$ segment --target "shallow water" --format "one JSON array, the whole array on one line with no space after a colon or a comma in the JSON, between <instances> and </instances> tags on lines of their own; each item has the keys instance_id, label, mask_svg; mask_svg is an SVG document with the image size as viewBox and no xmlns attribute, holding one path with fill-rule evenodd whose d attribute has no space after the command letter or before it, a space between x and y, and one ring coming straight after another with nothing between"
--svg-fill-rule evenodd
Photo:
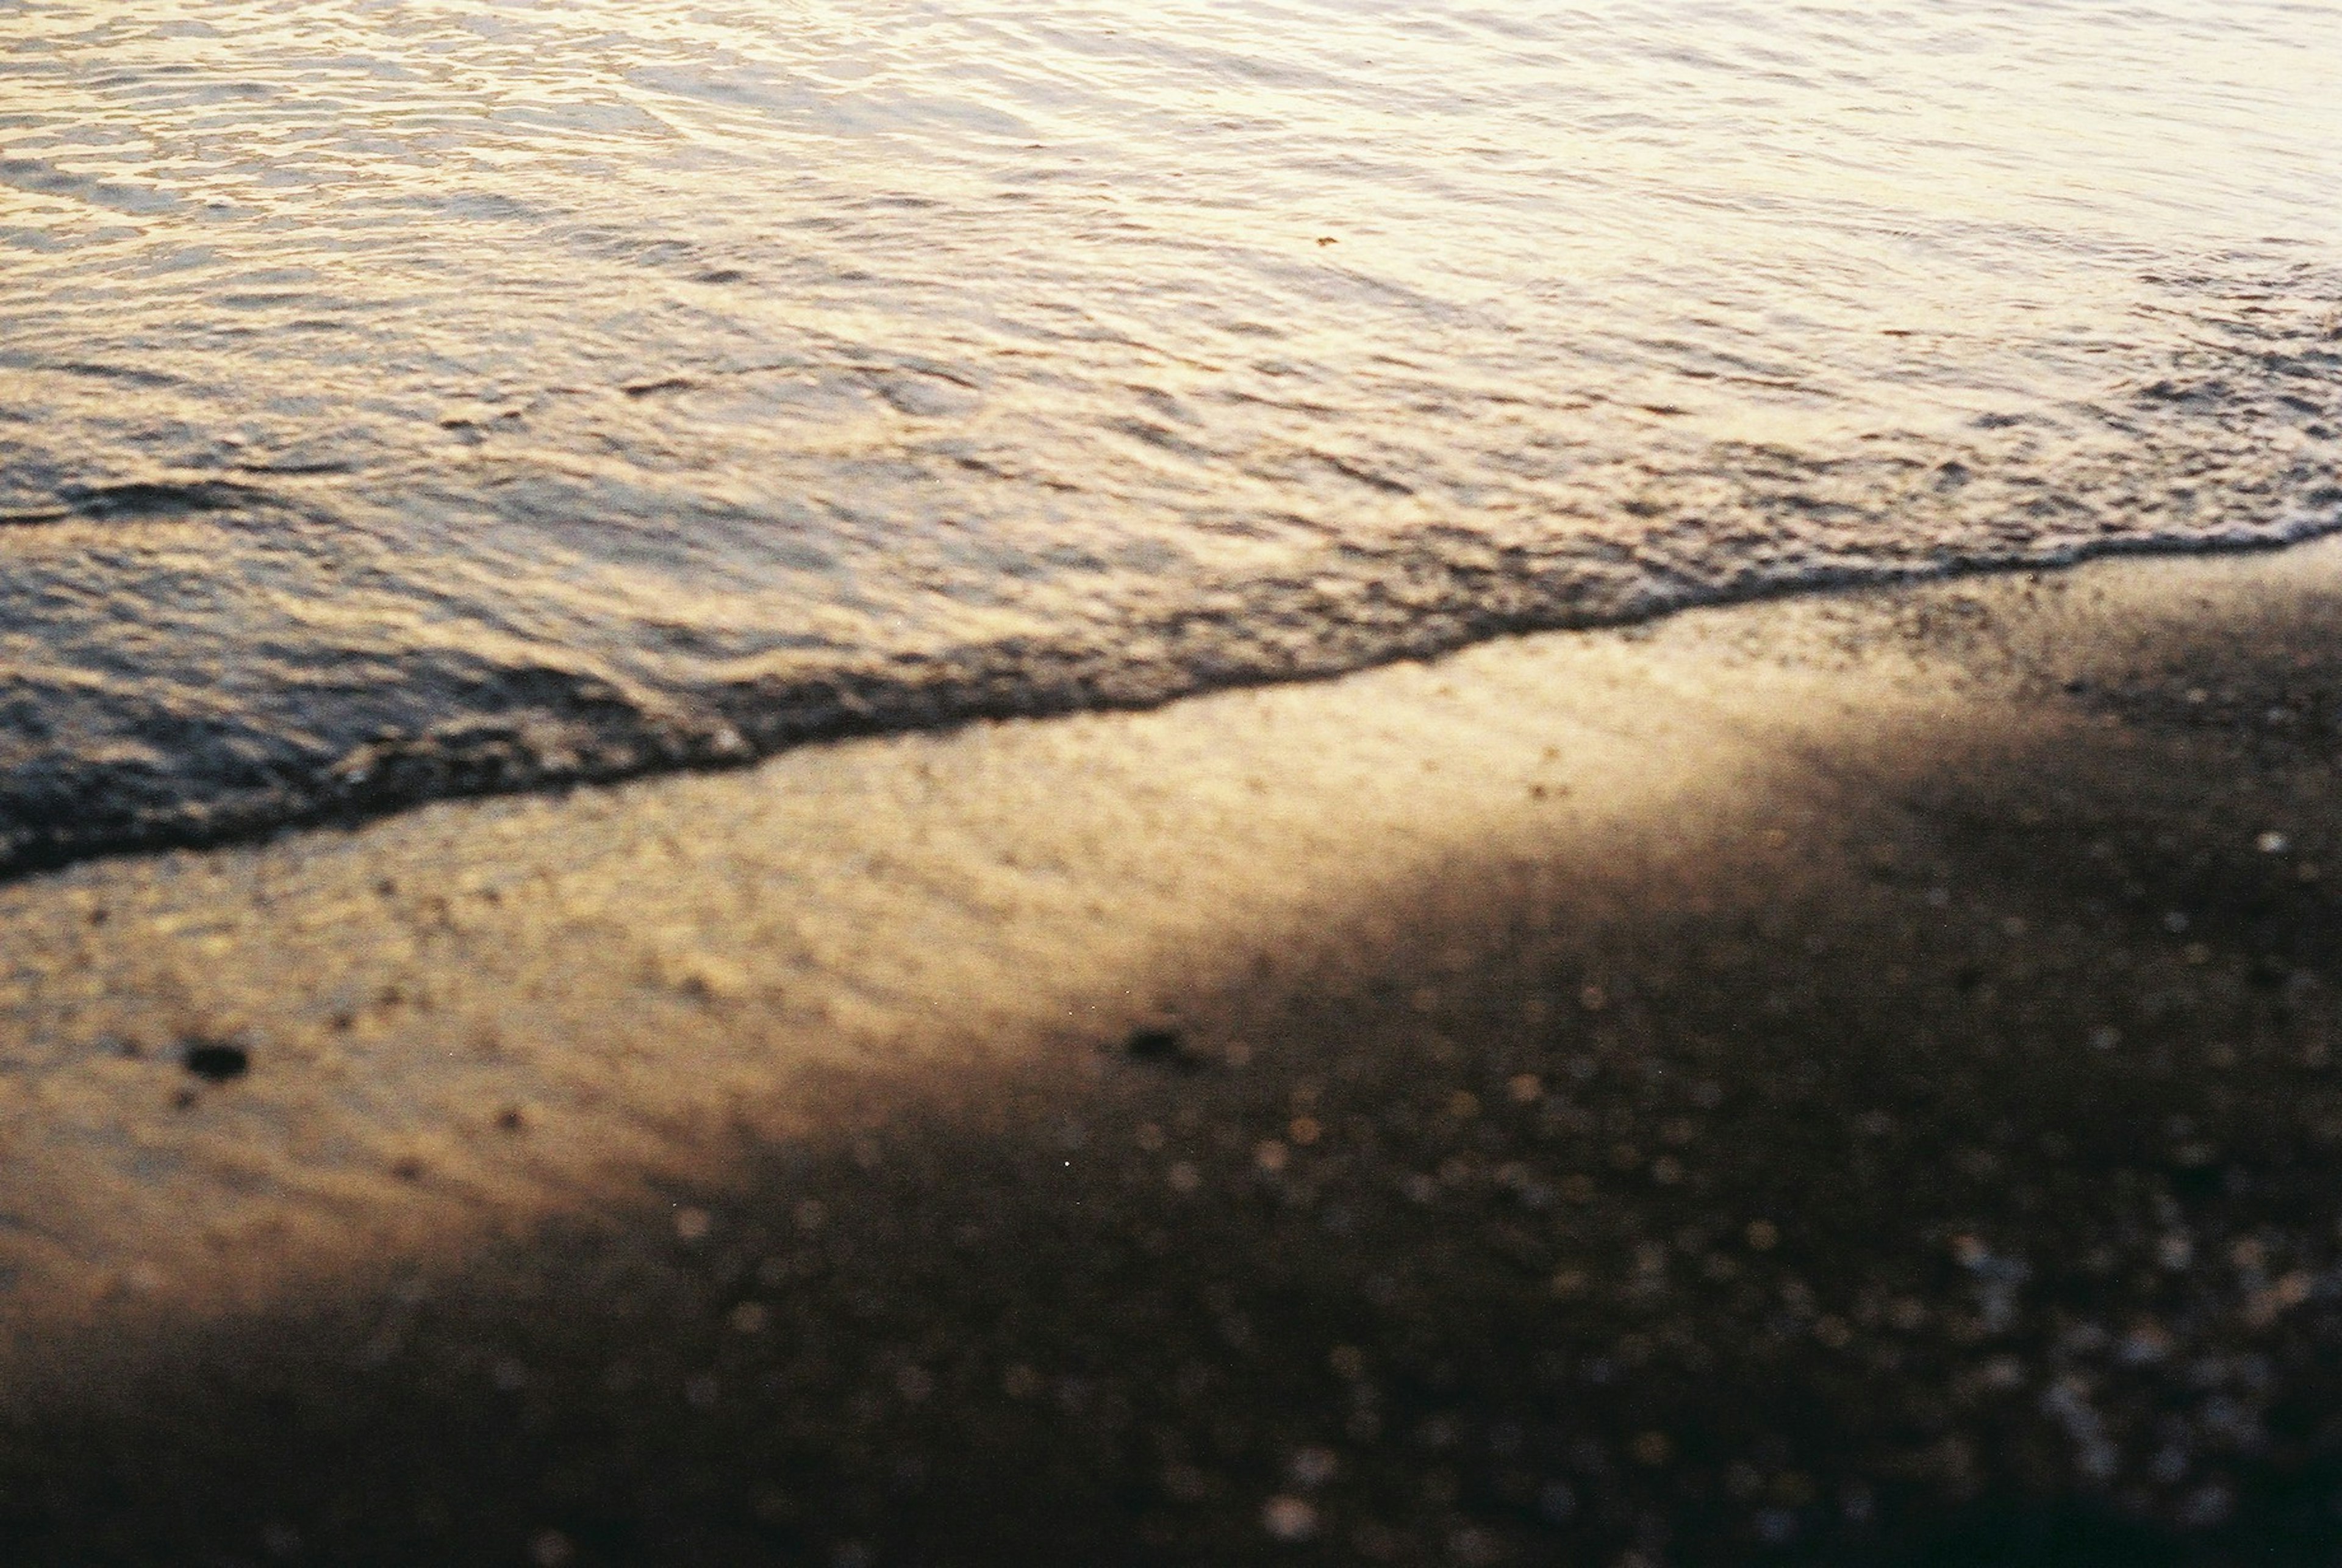
<instances>
[{"instance_id":1,"label":"shallow water","mask_svg":"<svg viewBox=\"0 0 2342 1568\"><path fill-rule=\"evenodd\" d=\"M446 794L740 757L820 733L1160 698L1212 684L1326 672L1521 627L1577 624L1796 585L2134 548L2275 541L2342 521L2342 8L2272 1L1856 5L899 0L31 4L0 0L0 866L224 834Z\"/></svg>"}]
</instances>

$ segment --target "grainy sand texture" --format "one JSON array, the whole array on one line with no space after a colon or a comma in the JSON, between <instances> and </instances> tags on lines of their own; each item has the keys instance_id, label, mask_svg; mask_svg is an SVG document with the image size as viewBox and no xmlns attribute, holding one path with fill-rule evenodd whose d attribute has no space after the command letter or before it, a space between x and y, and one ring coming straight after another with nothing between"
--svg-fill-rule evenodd
<instances>
[{"instance_id":1,"label":"grainy sand texture","mask_svg":"<svg viewBox=\"0 0 2342 1568\"><path fill-rule=\"evenodd\" d=\"M250 847L95 863L0 887L0 1553L11 1563L2330 1563L2342 1533L2342 1072L2333 1063L2342 834L2342 547L2127 563L1696 612L1641 629L1530 637L1321 684L1219 694L1164 708L809 747L744 771L429 809Z\"/></svg>"}]
</instances>

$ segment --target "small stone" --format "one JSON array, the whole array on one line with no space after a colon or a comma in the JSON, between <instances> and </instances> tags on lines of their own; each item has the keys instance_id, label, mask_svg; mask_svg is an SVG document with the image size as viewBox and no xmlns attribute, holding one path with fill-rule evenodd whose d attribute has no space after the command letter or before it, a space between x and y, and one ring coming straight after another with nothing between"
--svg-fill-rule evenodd
<instances>
[{"instance_id":1,"label":"small stone","mask_svg":"<svg viewBox=\"0 0 2342 1568\"><path fill-rule=\"evenodd\" d=\"M1290 1495L1279 1495L1269 1498L1262 1509L1263 1526L1271 1536L1282 1542L1297 1543L1308 1540L1316 1534L1318 1524L1316 1510L1306 1501Z\"/></svg>"},{"instance_id":2,"label":"small stone","mask_svg":"<svg viewBox=\"0 0 2342 1568\"><path fill-rule=\"evenodd\" d=\"M1167 1027L1141 1027L1132 1031L1124 1041L1124 1054L1134 1061L1192 1071L1202 1064L1187 1049L1183 1036L1178 1030Z\"/></svg>"},{"instance_id":3,"label":"small stone","mask_svg":"<svg viewBox=\"0 0 2342 1568\"><path fill-rule=\"evenodd\" d=\"M181 1060L186 1071L207 1083L224 1083L244 1075L250 1068L250 1054L244 1046L231 1043L205 1040L191 1040L183 1046Z\"/></svg>"}]
</instances>

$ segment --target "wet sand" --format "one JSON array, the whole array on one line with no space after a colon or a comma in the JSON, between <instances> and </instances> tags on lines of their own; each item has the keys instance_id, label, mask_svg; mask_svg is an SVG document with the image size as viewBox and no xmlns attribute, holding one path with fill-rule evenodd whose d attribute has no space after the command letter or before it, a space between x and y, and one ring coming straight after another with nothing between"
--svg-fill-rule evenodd
<instances>
[{"instance_id":1,"label":"wet sand","mask_svg":"<svg viewBox=\"0 0 2342 1568\"><path fill-rule=\"evenodd\" d=\"M2342 1071L2333 1062L2342 860L2342 544L2262 555L2147 561L1704 611L1637 630L1536 636L1318 684L1223 694L1163 708L808 748L745 770L544 798L463 803L247 848L100 863L0 888L0 1554L22 1563L1961 1563L2329 1562L2342 1526Z\"/></svg>"}]
</instances>

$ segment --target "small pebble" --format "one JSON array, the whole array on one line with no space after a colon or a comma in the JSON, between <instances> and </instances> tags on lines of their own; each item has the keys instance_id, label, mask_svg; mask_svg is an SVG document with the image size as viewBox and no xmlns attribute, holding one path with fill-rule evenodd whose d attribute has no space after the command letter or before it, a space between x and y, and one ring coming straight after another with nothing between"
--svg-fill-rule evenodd
<instances>
[{"instance_id":1,"label":"small pebble","mask_svg":"<svg viewBox=\"0 0 2342 1568\"><path fill-rule=\"evenodd\" d=\"M1283 1542L1296 1543L1306 1541L1316 1534L1318 1523L1316 1510L1306 1501L1290 1495L1278 1495L1270 1498L1264 1506L1262 1515L1263 1526L1272 1537Z\"/></svg>"}]
</instances>

